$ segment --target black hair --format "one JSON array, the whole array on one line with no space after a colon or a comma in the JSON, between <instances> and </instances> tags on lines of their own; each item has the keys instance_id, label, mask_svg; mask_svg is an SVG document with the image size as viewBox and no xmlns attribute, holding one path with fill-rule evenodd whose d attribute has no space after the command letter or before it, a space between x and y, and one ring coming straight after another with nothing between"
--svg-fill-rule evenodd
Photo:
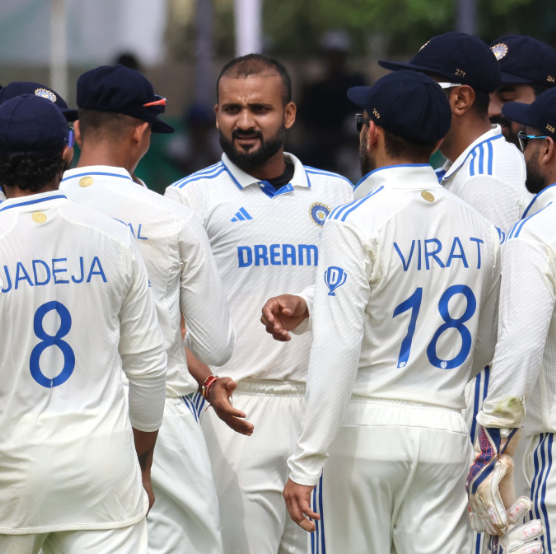
<instances>
[{"instance_id":1,"label":"black hair","mask_svg":"<svg viewBox=\"0 0 556 554\"><path fill-rule=\"evenodd\" d=\"M475 100L473 104L473 108L479 116L484 117L488 117L488 111L490 99L490 95L488 93L474 89L475 95Z\"/></svg>"},{"instance_id":2,"label":"black hair","mask_svg":"<svg viewBox=\"0 0 556 554\"><path fill-rule=\"evenodd\" d=\"M62 157L62 151L55 154L36 156L32 156L20 153L14 153L0 156L0 182L3 187L17 187L21 190L27 190L31 192L36 192L64 171L65 167L65 163Z\"/></svg>"},{"instance_id":3,"label":"black hair","mask_svg":"<svg viewBox=\"0 0 556 554\"><path fill-rule=\"evenodd\" d=\"M429 158L433 153L437 143L409 141L384 129L385 147L386 151L389 156L394 159L404 159L419 162Z\"/></svg>"},{"instance_id":4,"label":"black hair","mask_svg":"<svg viewBox=\"0 0 556 554\"><path fill-rule=\"evenodd\" d=\"M93 140L107 140L113 142L120 142L130 132L132 128L145 122L138 119L124 114L79 108L78 112L79 128L84 142L89 138L93 138Z\"/></svg>"},{"instance_id":5,"label":"black hair","mask_svg":"<svg viewBox=\"0 0 556 554\"><path fill-rule=\"evenodd\" d=\"M235 78L245 78L252 75L259 75L271 71L279 74L283 82L283 96L282 94L283 105L287 104L291 101L292 95L292 85L290 76L286 68L278 61L260 54L250 54L233 59L224 66L218 78L216 85L216 92L218 100L218 91L220 79L224 76Z\"/></svg>"},{"instance_id":6,"label":"black hair","mask_svg":"<svg viewBox=\"0 0 556 554\"><path fill-rule=\"evenodd\" d=\"M554 88L544 85L536 84L532 84L530 85L534 91L535 97L537 97L544 92L552 88Z\"/></svg>"}]
</instances>

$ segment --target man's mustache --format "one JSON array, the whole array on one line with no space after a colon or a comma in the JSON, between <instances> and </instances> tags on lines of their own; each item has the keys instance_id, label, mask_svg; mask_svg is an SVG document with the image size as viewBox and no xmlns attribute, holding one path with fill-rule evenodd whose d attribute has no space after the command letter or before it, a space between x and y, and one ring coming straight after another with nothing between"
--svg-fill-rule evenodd
<instances>
[{"instance_id":1,"label":"man's mustache","mask_svg":"<svg viewBox=\"0 0 556 554\"><path fill-rule=\"evenodd\" d=\"M262 132L254 129L252 130L245 130L237 129L233 131L232 132L232 137L233 139L238 138L246 138L244 137L253 138L257 138L261 140L263 139L263 137Z\"/></svg>"}]
</instances>

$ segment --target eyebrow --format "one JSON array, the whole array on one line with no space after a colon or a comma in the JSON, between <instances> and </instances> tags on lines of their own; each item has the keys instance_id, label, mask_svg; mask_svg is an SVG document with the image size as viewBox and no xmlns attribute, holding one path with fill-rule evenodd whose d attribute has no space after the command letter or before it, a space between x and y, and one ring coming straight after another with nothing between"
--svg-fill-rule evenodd
<instances>
[{"instance_id":1,"label":"eyebrow","mask_svg":"<svg viewBox=\"0 0 556 554\"><path fill-rule=\"evenodd\" d=\"M272 109L274 106L271 104L263 103L259 102L256 102L252 103L248 103L248 107L253 108L267 108ZM244 106L243 105L239 103L229 102L231 103L226 103L222 105L222 109L238 108L242 108Z\"/></svg>"}]
</instances>

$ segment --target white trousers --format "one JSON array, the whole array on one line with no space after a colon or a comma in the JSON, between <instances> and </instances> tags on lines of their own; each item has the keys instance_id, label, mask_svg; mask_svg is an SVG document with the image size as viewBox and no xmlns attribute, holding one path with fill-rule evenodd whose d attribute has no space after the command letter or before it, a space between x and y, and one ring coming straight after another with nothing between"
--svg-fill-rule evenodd
<instances>
[{"instance_id":1,"label":"white trousers","mask_svg":"<svg viewBox=\"0 0 556 554\"><path fill-rule=\"evenodd\" d=\"M42 547L44 554L147 554L147 527L145 519L136 524L122 528L106 530L69 531L30 535L0 535L0 554L37 554Z\"/></svg>"},{"instance_id":2,"label":"white trousers","mask_svg":"<svg viewBox=\"0 0 556 554\"><path fill-rule=\"evenodd\" d=\"M254 424L254 434L249 437L235 433L215 415L212 409L202 411L202 425L210 457L219 500L224 550L225 554L306 554L308 550L308 536L289 517L282 494L288 475L287 459L292 453L299 434L304 404L305 385L301 383L274 381L259 381L245 380L238 383L238 387L233 396L234 407L245 412L248 420Z\"/></svg>"},{"instance_id":3,"label":"white trousers","mask_svg":"<svg viewBox=\"0 0 556 554\"><path fill-rule=\"evenodd\" d=\"M460 412L410 403L353 399L349 405L338 434L330 449L330 456L324 467L322 487L322 515L324 537L316 536L314 552L332 554L382 554L394 551L398 554L466 554L472 553L472 535L468 516L465 483L471 457L471 447L466 423Z\"/></svg>"},{"instance_id":4,"label":"white trousers","mask_svg":"<svg viewBox=\"0 0 556 554\"><path fill-rule=\"evenodd\" d=\"M158 436L153 459L152 478L155 503L147 518L148 530L149 554L222 554L222 546L218 502L205 441L192 401L188 396L183 398L167 398L163 420Z\"/></svg>"}]
</instances>

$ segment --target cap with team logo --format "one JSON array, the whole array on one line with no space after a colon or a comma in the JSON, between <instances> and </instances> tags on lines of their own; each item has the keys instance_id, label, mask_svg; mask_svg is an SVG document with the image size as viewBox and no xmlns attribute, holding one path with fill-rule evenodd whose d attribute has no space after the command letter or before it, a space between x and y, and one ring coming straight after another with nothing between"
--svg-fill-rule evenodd
<instances>
[{"instance_id":1,"label":"cap with team logo","mask_svg":"<svg viewBox=\"0 0 556 554\"><path fill-rule=\"evenodd\" d=\"M490 93L500 86L500 69L493 53L486 44L476 36L458 32L449 32L430 39L409 62L378 61L379 65L387 69L393 70L408 69L433 74L444 77L447 82L464 85L468 85L479 91Z\"/></svg>"},{"instance_id":2,"label":"cap with team logo","mask_svg":"<svg viewBox=\"0 0 556 554\"><path fill-rule=\"evenodd\" d=\"M78 119L78 110L70 109L67 104L61 96L51 89L41 84L33 82L13 82L2 88L0 86L0 104L8 100L24 94L35 95L49 100L56 104L56 105L64 115L67 121L72 122Z\"/></svg>"},{"instance_id":3,"label":"cap with team logo","mask_svg":"<svg viewBox=\"0 0 556 554\"><path fill-rule=\"evenodd\" d=\"M349 89L347 94L349 99L358 106L366 110L369 116L376 124L384 129L409 141L433 143L445 137L451 125L451 109L448 101L439 85L422 73L404 70L389 74L381 78L371 87L354 87Z\"/></svg>"},{"instance_id":4,"label":"cap with team logo","mask_svg":"<svg viewBox=\"0 0 556 554\"><path fill-rule=\"evenodd\" d=\"M32 94L25 94L8 100L0 105L0 155L19 153L32 156L36 156L52 154L59 152L69 143L71 131L67 128L67 122L59 108L51 101Z\"/></svg>"},{"instance_id":5,"label":"cap with team logo","mask_svg":"<svg viewBox=\"0 0 556 554\"><path fill-rule=\"evenodd\" d=\"M123 114L151 123L151 129L153 133L174 133L174 128L157 118L165 111L166 99L155 94L152 84L139 72L121 65L114 66L101 66L95 69L88 71L80 76L77 83L77 104L79 108Z\"/></svg>"},{"instance_id":6,"label":"cap with team logo","mask_svg":"<svg viewBox=\"0 0 556 554\"><path fill-rule=\"evenodd\" d=\"M556 50L547 44L528 36L514 35L506 35L495 40L491 45L491 49L498 60L501 72L501 82L509 84L535 84L549 87L556 86Z\"/></svg>"},{"instance_id":7,"label":"cap with team logo","mask_svg":"<svg viewBox=\"0 0 556 554\"><path fill-rule=\"evenodd\" d=\"M531 104L512 102L505 104L502 108L502 112L505 117L517 123L537 129L541 131L552 138L556 138L556 88L551 88L538 96L535 101Z\"/></svg>"}]
</instances>

